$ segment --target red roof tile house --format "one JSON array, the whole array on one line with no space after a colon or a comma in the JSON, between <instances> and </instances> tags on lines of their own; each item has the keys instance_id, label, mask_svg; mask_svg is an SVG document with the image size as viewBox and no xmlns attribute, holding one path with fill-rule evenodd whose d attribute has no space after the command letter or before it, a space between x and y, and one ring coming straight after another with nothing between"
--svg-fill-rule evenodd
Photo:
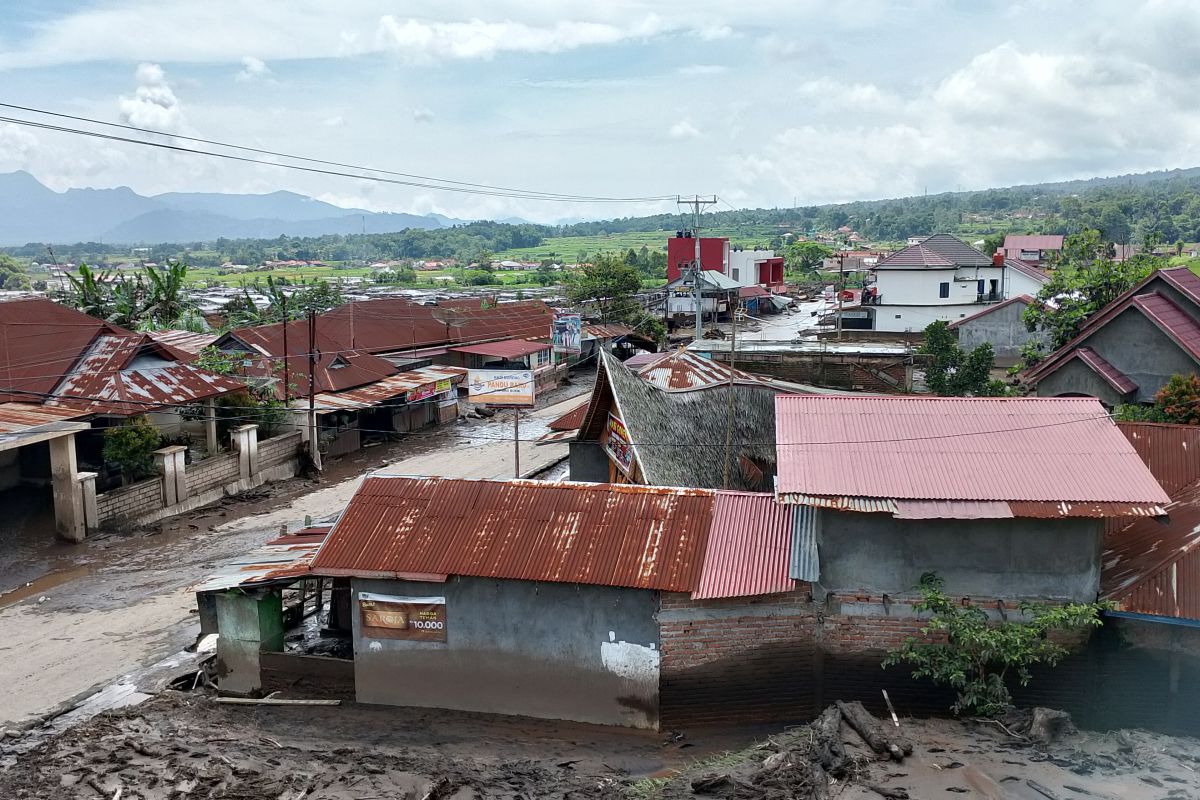
<instances>
[{"instance_id":1,"label":"red roof tile house","mask_svg":"<svg viewBox=\"0 0 1200 800\"><path fill-rule=\"evenodd\" d=\"M1077 396L1095 397L1109 407L1124 403L1152 403L1155 395L1174 374L1191 374L1200 369L1200 278L1185 267L1158 270L1090 318L1071 341L1026 372L1022 379L1042 397Z\"/></svg>"},{"instance_id":2,"label":"red roof tile house","mask_svg":"<svg viewBox=\"0 0 1200 800\"><path fill-rule=\"evenodd\" d=\"M1007 234L1002 247L1005 258L1015 260L1032 266L1041 267L1045 265L1062 251L1065 237L1061 234L1047 234L1025 235Z\"/></svg>"}]
</instances>

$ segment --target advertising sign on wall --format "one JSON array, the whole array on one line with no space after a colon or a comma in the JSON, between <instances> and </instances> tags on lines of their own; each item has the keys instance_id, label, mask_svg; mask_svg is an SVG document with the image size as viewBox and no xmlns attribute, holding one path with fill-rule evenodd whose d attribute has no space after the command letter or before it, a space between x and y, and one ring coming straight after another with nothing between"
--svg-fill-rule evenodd
<instances>
[{"instance_id":1,"label":"advertising sign on wall","mask_svg":"<svg viewBox=\"0 0 1200 800\"><path fill-rule=\"evenodd\" d=\"M535 382L533 372L529 370L477 370L473 369L468 371L468 400L473 403L507 406L530 407L534 406L535 396Z\"/></svg>"},{"instance_id":2,"label":"advertising sign on wall","mask_svg":"<svg viewBox=\"0 0 1200 800\"><path fill-rule=\"evenodd\" d=\"M631 470L634 456L632 444L627 430L622 420L609 413L605 448L614 461L622 471L628 474Z\"/></svg>"},{"instance_id":3,"label":"advertising sign on wall","mask_svg":"<svg viewBox=\"0 0 1200 800\"><path fill-rule=\"evenodd\" d=\"M361 635L366 638L443 642L447 641L446 620L446 603L444 597L402 597L360 592L359 597Z\"/></svg>"},{"instance_id":4,"label":"advertising sign on wall","mask_svg":"<svg viewBox=\"0 0 1200 800\"><path fill-rule=\"evenodd\" d=\"M581 337L582 323L580 314L556 314L552 323L552 340L554 352L573 354L579 354L581 350Z\"/></svg>"},{"instance_id":5,"label":"advertising sign on wall","mask_svg":"<svg viewBox=\"0 0 1200 800\"><path fill-rule=\"evenodd\" d=\"M436 394L435 383L430 383L409 391L406 398L408 403L413 403L430 398Z\"/></svg>"}]
</instances>

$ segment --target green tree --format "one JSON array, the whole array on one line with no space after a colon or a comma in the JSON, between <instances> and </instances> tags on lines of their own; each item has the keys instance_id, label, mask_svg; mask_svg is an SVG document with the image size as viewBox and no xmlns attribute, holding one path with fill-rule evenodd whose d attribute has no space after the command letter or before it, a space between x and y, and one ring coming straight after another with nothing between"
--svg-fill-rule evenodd
<instances>
[{"instance_id":1,"label":"green tree","mask_svg":"<svg viewBox=\"0 0 1200 800\"><path fill-rule=\"evenodd\" d=\"M998 234L990 234L984 237L983 251L986 256L991 256L1002 247L1005 238L1004 234L996 233Z\"/></svg>"},{"instance_id":2,"label":"green tree","mask_svg":"<svg viewBox=\"0 0 1200 800\"><path fill-rule=\"evenodd\" d=\"M789 272L812 273L818 271L821 267L824 259L833 256L833 250L825 245L809 241L791 243L785 254L785 267Z\"/></svg>"},{"instance_id":3,"label":"green tree","mask_svg":"<svg viewBox=\"0 0 1200 800\"><path fill-rule=\"evenodd\" d=\"M144 311L150 323L157 326L167 326L179 317L191 304L186 291L186 278L189 266L179 261L168 265L163 269L148 267L144 269L146 284L146 301Z\"/></svg>"},{"instance_id":4,"label":"green tree","mask_svg":"<svg viewBox=\"0 0 1200 800\"><path fill-rule=\"evenodd\" d=\"M642 285L636 269L627 265L622 257L604 253L592 258L591 263L576 270L571 274L567 287L568 298L572 304L594 306L602 322L615 322L625 318L638 306L633 298Z\"/></svg>"},{"instance_id":5,"label":"green tree","mask_svg":"<svg viewBox=\"0 0 1200 800\"><path fill-rule=\"evenodd\" d=\"M956 337L945 321L939 320L930 324L924 331L924 341L917 352L932 357L925 370L925 382L932 393L942 396L999 396L1007 393L1007 389L1002 382L991 380L990 375L994 367L994 352L990 344L985 342L968 352L959 347Z\"/></svg>"},{"instance_id":6,"label":"green tree","mask_svg":"<svg viewBox=\"0 0 1200 800\"><path fill-rule=\"evenodd\" d=\"M102 452L105 461L117 464L121 469L123 477L129 481L136 481L154 474L153 452L158 449L162 438L157 429L143 416L136 416L117 426L105 430Z\"/></svg>"},{"instance_id":7,"label":"green tree","mask_svg":"<svg viewBox=\"0 0 1200 800\"><path fill-rule=\"evenodd\" d=\"M1048 351L1057 349L1072 339L1090 317L1164 264L1164 260L1145 254L1139 254L1123 261L1116 261L1111 255L1111 249L1098 231L1091 229L1066 237L1062 252L1056 260L1049 280L1038 293L1037 302L1029 305L1022 315L1028 331L1046 330ZM1022 351L1022 362L1025 367L1031 366L1044 358L1046 351L1039 341L1032 341Z\"/></svg>"},{"instance_id":8,"label":"green tree","mask_svg":"<svg viewBox=\"0 0 1200 800\"><path fill-rule=\"evenodd\" d=\"M22 266L12 257L4 253L0 253L0 289L7 290L27 290L31 288L30 280Z\"/></svg>"},{"instance_id":9,"label":"green tree","mask_svg":"<svg viewBox=\"0 0 1200 800\"><path fill-rule=\"evenodd\" d=\"M107 319L110 310L109 293L107 282L110 276L108 272L97 273L82 262L78 268L78 276L66 272L66 276L71 287L68 294L68 300L73 307L87 315L101 319Z\"/></svg>"},{"instance_id":10,"label":"green tree","mask_svg":"<svg viewBox=\"0 0 1200 800\"><path fill-rule=\"evenodd\" d=\"M1056 665L1067 653L1065 648L1047 636L1052 631L1068 631L1100 626L1102 605L1073 603L1061 606L1049 606L1021 603L1019 616L994 623L983 608L954 601L944 593L944 581L935 574L926 573L917 587L922 599L912 605L914 610L932 615L920 631L923 638L910 637L900 648L890 652L884 662L884 667L902 664L914 665L913 676L949 685L958 692L951 709L953 713L996 717L1013 706L1007 680L1015 679L1021 686L1027 685L1032 677L1030 668L1037 664Z\"/></svg>"},{"instance_id":11,"label":"green tree","mask_svg":"<svg viewBox=\"0 0 1200 800\"><path fill-rule=\"evenodd\" d=\"M1172 375L1168 382L1156 393L1154 405L1127 404L1118 406L1114 411L1114 416L1123 421L1159 422L1192 425L1200 425L1200 378L1193 373L1188 375L1178 374Z\"/></svg>"}]
</instances>

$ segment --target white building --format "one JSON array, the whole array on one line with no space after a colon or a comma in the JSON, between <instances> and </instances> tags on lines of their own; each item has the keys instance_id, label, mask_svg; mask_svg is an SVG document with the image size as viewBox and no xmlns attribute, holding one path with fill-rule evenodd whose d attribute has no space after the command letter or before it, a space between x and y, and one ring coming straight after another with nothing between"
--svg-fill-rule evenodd
<instances>
[{"instance_id":1,"label":"white building","mask_svg":"<svg viewBox=\"0 0 1200 800\"><path fill-rule=\"evenodd\" d=\"M1036 295L1046 277L1035 269L1005 261L1001 255L993 259L949 234L936 234L893 254L879 263L874 270L875 279L861 307L845 312L843 319L843 328L918 333L937 319L952 322L969 317L990 305L1021 294Z\"/></svg>"}]
</instances>

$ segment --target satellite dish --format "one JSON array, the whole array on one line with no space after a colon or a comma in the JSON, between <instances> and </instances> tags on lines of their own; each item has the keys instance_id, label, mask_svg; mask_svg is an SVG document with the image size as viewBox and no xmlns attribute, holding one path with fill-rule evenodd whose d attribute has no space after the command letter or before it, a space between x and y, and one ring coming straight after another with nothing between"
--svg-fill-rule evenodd
<instances>
[{"instance_id":1,"label":"satellite dish","mask_svg":"<svg viewBox=\"0 0 1200 800\"><path fill-rule=\"evenodd\" d=\"M432 318L448 327L457 328L462 328L469 324L469 318L461 312L454 309L439 307L435 307L431 313Z\"/></svg>"}]
</instances>

